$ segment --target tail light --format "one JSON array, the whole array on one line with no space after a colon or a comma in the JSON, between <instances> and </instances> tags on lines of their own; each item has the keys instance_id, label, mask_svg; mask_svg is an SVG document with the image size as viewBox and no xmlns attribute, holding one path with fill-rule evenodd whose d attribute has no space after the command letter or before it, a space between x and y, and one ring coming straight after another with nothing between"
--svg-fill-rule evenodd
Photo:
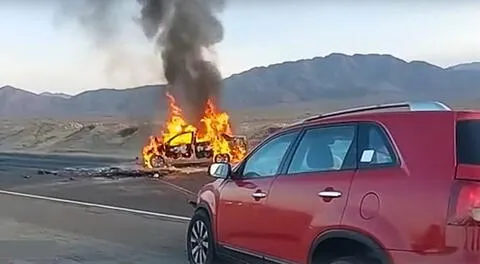
<instances>
[{"instance_id":1,"label":"tail light","mask_svg":"<svg viewBox=\"0 0 480 264\"><path fill-rule=\"evenodd\" d=\"M450 201L449 210L449 214L448 223L451 225L469 226L474 225L480 225L480 183L476 182L460 181L456 181L453 187L452 193L452 197Z\"/></svg>"}]
</instances>

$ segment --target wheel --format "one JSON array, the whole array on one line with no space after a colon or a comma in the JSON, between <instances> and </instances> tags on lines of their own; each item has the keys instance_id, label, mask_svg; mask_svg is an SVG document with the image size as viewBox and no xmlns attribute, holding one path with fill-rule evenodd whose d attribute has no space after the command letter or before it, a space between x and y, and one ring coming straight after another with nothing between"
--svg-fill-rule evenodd
<instances>
[{"instance_id":1,"label":"wheel","mask_svg":"<svg viewBox=\"0 0 480 264\"><path fill-rule=\"evenodd\" d=\"M166 166L166 162L164 158L161 156L157 155L153 155L150 160L150 163L153 168L161 168Z\"/></svg>"},{"instance_id":2,"label":"wheel","mask_svg":"<svg viewBox=\"0 0 480 264\"><path fill-rule=\"evenodd\" d=\"M341 257L336 259L329 263L332 264L369 264L373 262L369 262L365 259L360 257L353 256L350 256L346 257Z\"/></svg>"},{"instance_id":3,"label":"wheel","mask_svg":"<svg viewBox=\"0 0 480 264\"><path fill-rule=\"evenodd\" d=\"M229 154L219 154L215 156L214 161L216 163L228 163L230 162L230 158Z\"/></svg>"},{"instance_id":4,"label":"wheel","mask_svg":"<svg viewBox=\"0 0 480 264\"><path fill-rule=\"evenodd\" d=\"M212 264L216 258L215 251L215 245L213 237L213 233L211 227L210 221L208 215L203 211L197 211L192 218L189 225L187 232L187 251L188 259L190 264Z\"/></svg>"}]
</instances>

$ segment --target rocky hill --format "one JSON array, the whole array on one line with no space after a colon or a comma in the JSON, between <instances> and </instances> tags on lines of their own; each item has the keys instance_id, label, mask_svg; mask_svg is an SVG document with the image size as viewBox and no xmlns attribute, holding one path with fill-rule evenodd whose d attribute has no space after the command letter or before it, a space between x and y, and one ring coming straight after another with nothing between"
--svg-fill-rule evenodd
<instances>
[{"instance_id":1,"label":"rocky hill","mask_svg":"<svg viewBox=\"0 0 480 264\"><path fill-rule=\"evenodd\" d=\"M258 67L225 79L222 100L223 106L232 109L239 109L274 106L284 104L295 104L344 100L355 100L359 98L375 98L375 101L385 101L411 99L436 99L448 102L455 101L480 99L480 71L476 70L480 63L459 65L445 69L422 61L408 62L390 55L369 54L352 56L336 53L328 56L277 64L266 67ZM89 91L73 96L46 93L36 94L9 86L0 87L0 118L30 118L34 117L65 118L102 116L119 117L149 117L166 107L163 86L146 86L122 90L110 89L102 89Z\"/></svg>"}]
</instances>

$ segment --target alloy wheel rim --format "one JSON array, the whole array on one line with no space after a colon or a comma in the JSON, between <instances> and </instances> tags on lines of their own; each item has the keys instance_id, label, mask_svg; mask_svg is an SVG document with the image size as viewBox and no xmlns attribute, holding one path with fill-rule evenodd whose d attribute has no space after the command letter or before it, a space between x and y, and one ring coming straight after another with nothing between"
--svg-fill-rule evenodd
<instances>
[{"instance_id":1,"label":"alloy wheel rim","mask_svg":"<svg viewBox=\"0 0 480 264\"><path fill-rule=\"evenodd\" d=\"M158 168L163 167L165 163L163 158L159 156L157 157L155 157L152 159L153 167Z\"/></svg>"},{"instance_id":2,"label":"alloy wheel rim","mask_svg":"<svg viewBox=\"0 0 480 264\"><path fill-rule=\"evenodd\" d=\"M197 220L194 224L191 231L190 241L191 247L191 255L193 260L195 264L205 264L207 260L209 247L208 239L209 239L208 235L208 231L206 226L203 221Z\"/></svg>"}]
</instances>

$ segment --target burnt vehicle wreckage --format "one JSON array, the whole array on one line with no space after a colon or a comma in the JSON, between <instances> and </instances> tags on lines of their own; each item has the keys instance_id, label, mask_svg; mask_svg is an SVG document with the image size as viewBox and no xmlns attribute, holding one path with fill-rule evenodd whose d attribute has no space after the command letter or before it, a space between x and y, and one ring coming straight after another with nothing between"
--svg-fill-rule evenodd
<instances>
[{"instance_id":1,"label":"burnt vehicle wreckage","mask_svg":"<svg viewBox=\"0 0 480 264\"><path fill-rule=\"evenodd\" d=\"M182 132L174 136L164 143L158 138L156 138L156 150L152 149L148 161L144 161L144 163L148 163L154 168L162 168L170 165L176 161L183 161L195 163L198 162L223 162L227 163L232 162L232 152L241 150L246 151L248 144L246 136L238 135L230 135L223 133L219 135L229 144L228 148L232 151L229 153L221 153L215 154L213 149L212 142L199 140L195 131L188 131L186 132ZM188 137L187 141L176 139L181 137L183 138Z\"/></svg>"}]
</instances>

